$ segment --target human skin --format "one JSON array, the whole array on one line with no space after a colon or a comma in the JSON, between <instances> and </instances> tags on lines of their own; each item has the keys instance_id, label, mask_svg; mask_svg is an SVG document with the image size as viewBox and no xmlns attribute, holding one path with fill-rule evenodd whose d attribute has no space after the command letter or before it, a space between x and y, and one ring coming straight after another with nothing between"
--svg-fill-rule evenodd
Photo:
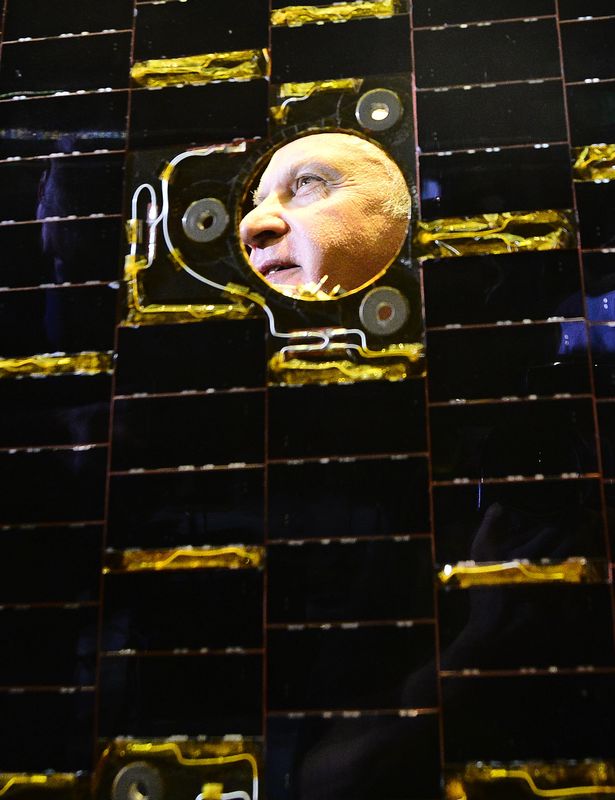
<instances>
[{"instance_id":1,"label":"human skin","mask_svg":"<svg viewBox=\"0 0 615 800\"><path fill-rule=\"evenodd\" d=\"M360 287L384 269L396 255L405 237L407 226L407 215L390 213L386 207L394 182L392 171L399 169L377 146L357 136L340 133L323 133L296 139L275 152L263 174L254 198L255 206L240 223L240 236L249 253L250 265L270 283L280 288L321 283L323 291L332 291L338 284L345 292Z\"/></svg>"}]
</instances>

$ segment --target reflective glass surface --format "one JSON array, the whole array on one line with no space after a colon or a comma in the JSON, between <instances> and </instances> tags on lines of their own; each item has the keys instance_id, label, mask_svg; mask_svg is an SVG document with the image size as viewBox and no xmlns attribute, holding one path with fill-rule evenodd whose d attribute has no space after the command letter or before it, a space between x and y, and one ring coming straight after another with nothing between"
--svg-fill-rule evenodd
<instances>
[{"instance_id":1,"label":"reflective glass surface","mask_svg":"<svg viewBox=\"0 0 615 800\"><path fill-rule=\"evenodd\" d=\"M261 734L261 657L253 655L165 656L153 656L104 657L101 666L101 707L100 730L102 736L111 737L121 735L169 737L180 732L185 735L225 735L231 732L248 736Z\"/></svg>"},{"instance_id":2,"label":"reflective glass surface","mask_svg":"<svg viewBox=\"0 0 615 800\"><path fill-rule=\"evenodd\" d=\"M490 212L570 208L572 200L571 194L569 152L567 146L555 146L544 149L514 149L495 152L461 153L445 156L422 156L421 161L421 190L423 218L434 218Z\"/></svg>"},{"instance_id":3,"label":"reflective glass surface","mask_svg":"<svg viewBox=\"0 0 615 800\"><path fill-rule=\"evenodd\" d=\"M580 81L590 78L615 78L615 65L609 54L609 46L615 35L615 18L610 19L576 22L561 26L565 76L568 81Z\"/></svg>"},{"instance_id":4,"label":"reflective glass surface","mask_svg":"<svg viewBox=\"0 0 615 800\"><path fill-rule=\"evenodd\" d=\"M98 526L75 526L62 526L34 527L0 531L0 546L2 550L2 559L0 563L0 604L55 603L77 603L97 600L100 573L102 528Z\"/></svg>"},{"instance_id":5,"label":"reflective glass surface","mask_svg":"<svg viewBox=\"0 0 615 800\"><path fill-rule=\"evenodd\" d=\"M486 20L508 19L524 17L530 17L555 14L553 0L496 0L487 7L479 0L471 0L459 3L454 0L414 0L413 6L414 16L414 25L419 26L431 26L472 22Z\"/></svg>"},{"instance_id":6,"label":"reflective glass surface","mask_svg":"<svg viewBox=\"0 0 615 800\"><path fill-rule=\"evenodd\" d=\"M477 483L466 486L440 486L433 489L436 560L438 567L463 561L490 562L508 561L516 558L536 561L545 558L557 561L576 556L599 558L604 556L605 544L602 522L602 505L598 480L551 480L516 483Z\"/></svg>"},{"instance_id":7,"label":"reflective glass surface","mask_svg":"<svg viewBox=\"0 0 615 800\"><path fill-rule=\"evenodd\" d=\"M419 144L424 152L477 147L562 141L566 138L562 85L558 80L531 84L524 83L484 88L479 86L469 90L459 88L441 92L417 92L417 112L420 123L419 132Z\"/></svg>"},{"instance_id":8,"label":"reflective glass surface","mask_svg":"<svg viewBox=\"0 0 615 800\"><path fill-rule=\"evenodd\" d=\"M189 543L197 545L206 544L259 543L263 537L263 469L236 470L185 473L172 472L160 474L113 476L110 485L109 532L108 544L114 548L179 546Z\"/></svg>"},{"instance_id":9,"label":"reflective glass surface","mask_svg":"<svg viewBox=\"0 0 615 800\"><path fill-rule=\"evenodd\" d=\"M132 26L132 0L107 0L103 3L85 4L79 0L8 0L4 26L4 38L8 40L24 37L45 37L71 33L77 34L87 31L91 32L113 29L126 29Z\"/></svg>"},{"instance_id":10,"label":"reflective glass surface","mask_svg":"<svg viewBox=\"0 0 615 800\"><path fill-rule=\"evenodd\" d=\"M552 316L575 317L583 316L583 310L578 255L572 251L534 253L530 252L489 256L475 256L427 261L423 267L427 320L427 326L442 326L452 324L488 323L502 321L545 320ZM459 296L463 296L463 302L459 302Z\"/></svg>"},{"instance_id":11,"label":"reflective glass surface","mask_svg":"<svg viewBox=\"0 0 615 800\"><path fill-rule=\"evenodd\" d=\"M214 326L192 325L160 325L149 327L120 329L116 390L116 394L175 392L193 389L226 388L265 385L265 347L263 323L259 320L250 321L220 321Z\"/></svg>"},{"instance_id":12,"label":"reflective glass surface","mask_svg":"<svg viewBox=\"0 0 615 800\"><path fill-rule=\"evenodd\" d=\"M561 19L573 19L588 16L607 16L613 14L613 7L610 0L559 0L559 13Z\"/></svg>"},{"instance_id":13,"label":"reflective glass surface","mask_svg":"<svg viewBox=\"0 0 615 800\"><path fill-rule=\"evenodd\" d=\"M383 626L352 629L308 629L300 631L270 630L268 634L268 703L270 711L292 710L430 708L435 705L434 634L433 625L424 624L411 627Z\"/></svg>"},{"instance_id":14,"label":"reflective glass surface","mask_svg":"<svg viewBox=\"0 0 615 800\"><path fill-rule=\"evenodd\" d=\"M573 146L582 146L594 143L607 143L615 140L615 83L608 82L593 84L581 84L568 86L567 91L571 133L571 142Z\"/></svg>"},{"instance_id":15,"label":"reflective glass surface","mask_svg":"<svg viewBox=\"0 0 615 800\"><path fill-rule=\"evenodd\" d=\"M327 621L406 620L433 616L433 600L430 576L431 566L430 543L426 538L407 542L383 541L318 544L312 543L301 546L271 545L268 551L268 621L273 624L283 623L288 624L313 623Z\"/></svg>"},{"instance_id":16,"label":"reflective glass surface","mask_svg":"<svg viewBox=\"0 0 615 800\"><path fill-rule=\"evenodd\" d=\"M514 22L497 24L487 27L474 26L433 31L417 31L415 35L416 80L419 88L545 78L559 76L560 71L555 20L546 19L530 22ZM484 9L481 18L489 17L489 9Z\"/></svg>"},{"instance_id":17,"label":"reflective glass surface","mask_svg":"<svg viewBox=\"0 0 615 800\"><path fill-rule=\"evenodd\" d=\"M422 381L414 380L400 383L367 382L344 386L307 386L298 391L294 388L273 388L269 393L270 458L288 458L362 453L411 452L423 451L425 447L425 436L423 420L424 390ZM288 425L289 420L301 420L301 425Z\"/></svg>"},{"instance_id":18,"label":"reflective glass surface","mask_svg":"<svg viewBox=\"0 0 615 800\"><path fill-rule=\"evenodd\" d=\"M238 462L261 462L263 457L263 396L259 393L242 393L233 395L166 397L132 400L119 400L115 401L113 452L113 470L124 470L132 468L159 468L185 465L228 464ZM156 449L151 448L151 436L156 438Z\"/></svg>"},{"instance_id":19,"label":"reflective glass surface","mask_svg":"<svg viewBox=\"0 0 615 800\"><path fill-rule=\"evenodd\" d=\"M423 458L350 460L283 465L270 464L268 471L268 518L270 538L297 539L334 536L365 537L393 534L425 533L429 528L427 460ZM307 492L305 487L316 487L319 492ZM411 497L406 490L408 484L413 486Z\"/></svg>"},{"instance_id":20,"label":"reflective glass surface","mask_svg":"<svg viewBox=\"0 0 615 800\"><path fill-rule=\"evenodd\" d=\"M589 393L590 387L585 323L581 322L564 322L555 324L512 326L488 329L480 328L461 331L438 331L427 334L431 368L429 377L430 401L530 395L575 394Z\"/></svg>"},{"instance_id":21,"label":"reflective glass surface","mask_svg":"<svg viewBox=\"0 0 615 800\"><path fill-rule=\"evenodd\" d=\"M434 408L431 413L432 448L434 463L434 479L441 480L470 477L501 477L509 475L558 475L564 473L586 473L596 470L593 423L591 400L557 400Z\"/></svg>"},{"instance_id":22,"label":"reflective glass surface","mask_svg":"<svg viewBox=\"0 0 615 800\"><path fill-rule=\"evenodd\" d=\"M7 287L36 286L43 283L79 283L96 280L116 280L120 271L121 219L86 219L15 225L0 226L0 248L4 256L0 268L0 284Z\"/></svg>"},{"instance_id":23,"label":"reflective glass surface","mask_svg":"<svg viewBox=\"0 0 615 800\"><path fill-rule=\"evenodd\" d=\"M615 243L615 182L601 184L591 183L582 183L577 185L576 192L580 222L580 232L582 246L587 249L598 248L612 248Z\"/></svg>"}]
</instances>

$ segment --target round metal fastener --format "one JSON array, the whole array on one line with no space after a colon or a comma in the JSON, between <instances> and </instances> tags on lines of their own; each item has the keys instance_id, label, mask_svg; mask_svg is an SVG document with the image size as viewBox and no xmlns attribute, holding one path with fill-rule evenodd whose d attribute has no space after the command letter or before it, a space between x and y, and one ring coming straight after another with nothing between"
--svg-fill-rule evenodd
<instances>
[{"instance_id":1,"label":"round metal fastener","mask_svg":"<svg viewBox=\"0 0 615 800\"><path fill-rule=\"evenodd\" d=\"M399 96L392 90L381 88L368 91L360 97L357 103L355 113L357 120L363 128L373 131L384 131L394 126L399 120L403 113L403 107Z\"/></svg>"},{"instance_id":2,"label":"round metal fastener","mask_svg":"<svg viewBox=\"0 0 615 800\"><path fill-rule=\"evenodd\" d=\"M229 223L229 215L223 203L216 198L209 197L194 201L187 208L182 218L182 227L187 237L198 243L207 243L215 240L225 231Z\"/></svg>"},{"instance_id":3,"label":"round metal fastener","mask_svg":"<svg viewBox=\"0 0 615 800\"><path fill-rule=\"evenodd\" d=\"M368 332L375 335L392 335L402 328L409 318L410 314L410 306L407 299L399 290L392 287L384 287L380 286L373 289L364 296L359 309L359 316L363 325Z\"/></svg>"},{"instance_id":4,"label":"round metal fastener","mask_svg":"<svg viewBox=\"0 0 615 800\"><path fill-rule=\"evenodd\" d=\"M132 762L119 770L113 781L111 794L112 800L163 800L164 795L162 779L158 770L146 762Z\"/></svg>"}]
</instances>

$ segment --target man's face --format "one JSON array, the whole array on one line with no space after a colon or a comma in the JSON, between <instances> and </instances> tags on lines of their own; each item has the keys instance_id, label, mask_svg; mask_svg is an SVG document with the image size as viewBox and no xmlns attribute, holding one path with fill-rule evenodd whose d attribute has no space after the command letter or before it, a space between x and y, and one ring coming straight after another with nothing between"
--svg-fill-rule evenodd
<instances>
[{"instance_id":1,"label":"man's face","mask_svg":"<svg viewBox=\"0 0 615 800\"><path fill-rule=\"evenodd\" d=\"M255 196L255 208L246 215L240 225L241 239L250 251L250 265L272 284L281 287L317 284L327 276L320 288L330 292L338 283L345 292L359 287L380 272L395 256L405 237L407 220L393 217L385 212L384 205L391 192L390 168L397 169L377 147L358 137L347 134L327 133L311 135L291 142L275 152L263 174Z\"/></svg>"}]
</instances>

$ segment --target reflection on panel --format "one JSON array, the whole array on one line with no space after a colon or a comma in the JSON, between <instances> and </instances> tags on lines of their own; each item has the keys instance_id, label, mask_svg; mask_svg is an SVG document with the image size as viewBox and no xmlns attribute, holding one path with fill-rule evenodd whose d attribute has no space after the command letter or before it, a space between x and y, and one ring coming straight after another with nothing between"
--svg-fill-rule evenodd
<instances>
[{"instance_id":1,"label":"reflection on panel","mask_svg":"<svg viewBox=\"0 0 615 800\"><path fill-rule=\"evenodd\" d=\"M365 382L361 384L334 386L307 386L300 389L277 387L269 391L269 430L270 442L269 457L274 458L287 458L364 453L383 453L422 452L425 447L424 414L424 388L421 380L414 380L397 383Z\"/></svg>"},{"instance_id":2,"label":"reflection on panel","mask_svg":"<svg viewBox=\"0 0 615 800\"><path fill-rule=\"evenodd\" d=\"M597 397L612 398L615 394L615 328L608 324L602 325L593 325L589 327L590 345L593 363L594 390Z\"/></svg>"},{"instance_id":3,"label":"reflection on panel","mask_svg":"<svg viewBox=\"0 0 615 800\"><path fill-rule=\"evenodd\" d=\"M478 483L474 485L435 487L433 491L435 521L436 563L441 566L462 561L487 562L504 562L513 559L529 559L536 562L542 559L560 560L581 555L591 558L603 558L605 545L602 524L602 507L598 480L546 480L517 483Z\"/></svg>"},{"instance_id":4,"label":"reflection on panel","mask_svg":"<svg viewBox=\"0 0 615 800\"><path fill-rule=\"evenodd\" d=\"M283 465L271 464L268 470L268 522L270 539L306 539L318 537L366 537L427 532L429 528L427 461L422 458L394 458L390 459L349 460ZM307 487L319 487L317 492L307 491ZM412 486L412 492L408 493L407 486Z\"/></svg>"},{"instance_id":5,"label":"reflection on panel","mask_svg":"<svg viewBox=\"0 0 615 800\"><path fill-rule=\"evenodd\" d=\"M214 14L212 9L198 0L185 0L181 3L143 3L138 5L136 19L135 59L169 58L206 52L241 50L265 47L268 39L268 5L266 0L228 0L223 4L216 4Z\"/></svg>"},{"instance_id":6,"label":"reflection on panel","mask_svg":"<svg viewBox=\"0 0 615 800\"><path fill-rule=\"evenodd\" d=\"M131 35L127 32L87 37L62 38L4 45L0 70L0 96L12 96L50 94L59 91L69 91L120 88L127 86ZM87 64L87 69L75 69L75 64Z\"/></svg>"},{"instance_id":7,"label":"reflection on panel","mask_svg":"<svg viewBox=\"0 0 615 800\"><path fill-rule=\"evenodd\" d=\"M450 768L446 771L445 784L445 800L479 800L487 795L491 797L508 797L512 791L517 798L554 797L592 797L615 795L615 773L612 762L584 760L580 762L561 762L547 763L534 761L521 763L487 765L481 762L468 764L464 767Z\"/></svg>"},{"instance_id":8,"label":"reflection on panel","mask_svg":"<svg viewBox=\"0 0 615 800\"><path fill-rule=\"evenodd\" d=\"M471 256L424 263L423 273L428 328L449 325L479 324L509 321L545 320L551 317L579 317L584 315L577 252L567 252L502 254L495 256ZM463 296L463 302L459 302L459 296Z\"/></svg>"},{"instance_id":9,"label":"reflection on panel","mask_svg":"<svg viewBox=\"0 0 615 800\"><path fill-rule=\"evenodd\" d=\"M428 624L410 626L398 625L377 627L339 628L322 627L297 631L269 630L268 635L268 661L269 709L273 711L344 709L366 709L433 708L436 704L433 625Z\"/></svg>"},{"instance_id":10,"label":"reflection on panel","mask_svg":"<svg viewBox=\"0 0 615 800\"><path fill-rule=\"evenodd\" d=\"M533 79L559 77L560 69L555 20L546 19L527 22L510 22L485 27L473 26L433 31L417 31L414 38L416 50L416 81L419 88ZM490 16L490 10L483 10L482 17ZM472 59L466 56L472 52Z\"/></svg>"},{"instance_id":11,"label":"reflection on panel","mask_svg":"<svg viewBox=\"0 0 615 800\"><path fill-rule=\"evenodd\" d=\"M268 85L266 80L252 80L245 82L223 82L200 86L170 87L154 91L138 89L132 92L130 143L132 148L157 146L181 143L199 145L242 137L250 138L265 135L267 130L266 106ZM160 124L162 118L165 124Z\"/></svg>"},{"instance_id":12,"label":"reflection on panel","mask_svg":"<svg viewBox=\"0 0 615 800\"><path fill-rule=\"evenodd\" d=\"M78 0L67 0L53 5L53 13L49 13L49 6L47 0L9 0L4 25L4 39L8 40L26 37L43 37L56 36L67 33L79 34L86 31L91 32L113 29L126 29L132 26L132 11L131 4L125 0L105 0L104 4L85 4Z\"/></svg>"},{"instance_id":13,"label":"reflection on panel","mask_svg":"<svg viewBox=\"0 0 615 800\"><path fill-rule=\"evenodd\" d=\"M605 477L611 478L615 477L615 403L609 402L603 402L598 404L598 422L600 434L602 457L602 467Z\"/></svg>"},{"instance_id":14,"label":"reflection on panel","mask_svg":"<svg viewBox=\"0 0 615 800\"><path fill-rule=\"evenodd\" d=\"M582 400L548 400L523 403L509 402L497 404L434 408L431 412L431 425L435 480L516 476L576 475L595 471L594 427L591 400Z\"/></svg>"},{"instance_id":15,"label":"reflection on panel","mask_svg":"<svg viewBox=\"0 0 615 800\"><path fill-rule=\"evenodd\" d=\"M34 286L47 283L82 283L88 281L112 281L119 277L119 259L121 232L121 221L117 219L83 219L64 221L0 226L0 248L3 254L3 262L0 268L0 282L3 287Z\"/></svg>"},{"instance_id":16,"label":"reflection on panel","mask_svg":"<svg viewBox=\"0 0 615 800\"><path fill-rule=\"evenodd\" d=\"M33 354L78 354L84 351L98 351L86 353L85 362L57 362L58 371L78 372L81 367L86 371L108 371L110 364L106 352L113 348L117 295L117 288L112 286L96 287L61 287L0 293L0 338L3 356L29 356ZM7 372L20 372L42 374L55 371L54 364L43 361L32 365L14 363L5 367ZM100 351L104 354L101 362ZM51 355L54 360L59 355Z\"/></svg>"},{"instance_id":17,"label":"reflection on panel","mask_svg":"<svg viewBox=\"0 0 615 800\"><path fill-rule=\"evenodd\" d=\"M110 377L103 375L86 377L74 375L67 375L38 380L0 381L0 406L5 409L6 415L0 418L0 448L39 445L82 444L108 441L108 431L110 388ZM0 375L2 369L0 360Z\"/></svg>"},{"instance_id":18,"label":"reflection on panel","mask_svg":"<svg viewBox=\"0 0 615 800\"><path fill-rule=\"evenodd\" d=\"M615 181L608 183L597 184L593 183L581 183L576 185L577 202L580 221L580 233L582 246L587 249L602 248L613 248L615 244Z\"/></svg>"},{"instance_id":19,"label":"reflection on panel","mask_svg":"<svg viewBox=\"0 0 615 800\"><path fill-rule=\"evenodd\" d=\"M263 460L263 435L264 407L262 393L246 393L228 395L162 397L131 400L117 400L115 404L114 427L113 470L122 470L138 468L150 469L188 465L254 463Z\"/></svg>"},{"instance_id":20,"label":"reflection on panel","mask_svg":"<svg viewBox=\"0 0 615 800\"><path fill-rule=\"evenodd\" d=\"M487 329L479 328L461 331L435 331L428 334L428 347L430 354L429 384L431 401L452 401L460 398L473 399L534 395L581 394L591 392L587 358L586 326L584 322L564 322L551 324L510 326Z\"/></svg>"},{"instance_id":21,"label":"reflection on panel","mask_svg":"<svg viewBox=\"0 0 615 800\"><path fill-rule=\"evenodd\" d=\"M94 608L53 608L5 609L0 610L0 641L6 642L0 665L0 686L86 686L95 684L95 672L98 610Z\"/></svg>"},{"instance_id":22,"label":"reflection on panel","mask_svg":"<svg viewBox=\"0 0 615 800\"><path fill-rule=\"evenodd\" d=\"M113 214L121 212L123 158L119 155L104 155L65 157L48 160L39 160L0 164L0 179L3 185L12 185L12 193L0 195L0 221L23 221L59 217ZM46 236L46 228L41 235Z\"/></svg>"},{"instance_id":23,"label":"reflection on panel","mask_svg":"<svg viewBox=\"0 0 615 800\"><path fill-rule=\"evenodd\" d=\"M615 82L571 85L567 87L568 104L571 132L571 142L573 146L580 146L595 143L615 141L615 116L612 112L615 108Z\"/></svg>"},{"instance_id":24,"label":"reflection on panel","mask_svg":"<svg viewBox=\"0 0 615 800\"><path fill-rule=\"evenodd\" d=\"M424 152L477 147L561 141L567 139L564 112L562 87L559 81L475 88L471 90L454 89L444 92L417 92L417 112L419 124L419 144Z\"/></svg>"},{"instance_id":25,"label":"reflection on panel","mask_svg":"<svg viewBox=\"0 0 615 800\"><path fill-rule=\"evenodd\" d=\"M268 548L268 620L270 624L286 624L321 623L325 621L406 620L433 617L433 605L430 543L427 538L404 542L384 541L321 544L307 543L302 546L272 545Z\"/></svg>"},{"instance_id":26,"label":"reflection on panel","mask_svg":"<svg viewBox=\"0 0 615 800\"><path fill-rule=\"evenodd\" d=\"M439 596L441 669L446 671L467 669L504 670L527 668L547 669L551 667L568 668L590 665L612 667L615 663L609 586L524 585L526 586L475 588L465 591L442 591Z\"/></svg>"},{"instance_id":27,"label":"reflection on panel","mask_svg":"<svg viewBox=\"0 0 615 800\"><path fill-rule=\"evenodd\" d=\"M225 389L239 387L263 386L265 381L265 353L264 328L262 320L228 321L221 320L214 325L158 325L150 327L132 328L124 327L119 330L116 394L176 392L188 390Z\"/></svg>"},{"instance_id":28,"label":"reflection on panel","mask_svg":"<svg viewBox=\"0 0 615 800\"><path fill-rule=\"evenodd\" d=\"M190 649L258 648L262 643L262 574L254 570L209 570L189 573L141 573L137 575L111 574L106 577L102 648L107 651L144 651Z\"/></svg>"},{"instance_id":29,"label":"reflection on panel","mask_svg":"<svg viewBox=\"0 0 615 800\"><path fill-rule=\"evenodd\" d=\"M421 191L423 216L428 219L453 216L502 212L513 210L570 209L572 204L569 151L567 146L557 145L530 149L519 148L475 153L458 153L442 157L425 155L421 159Z\"/></svg>"},{"instance_id":30,"label":"reflection on panel","mask_svg":"<svg viewBox=\"0 0 615 800\"><path fill-rule=\"evenodd\" d=\"M100 548L102 529L98 526L75 526L66 526L11 529L0 530L0 549L2 556L0 563L0 604L57 603L76 603L96 601L98 596L100 569Z\"/></svg>"},{"instance_id":31,"label":"reflection on panel","mask_svg":"<svg viewBox=\"0 0 615 800\"><path fill-rule=\"evenodd\" d=\"M226 469L221 471L181 472L162 474L112 476L110 488L109 528L107 544L120 550L135 547L171 547L186 544L230 544L238 542L257 543L263 539L263 469Z\"/></svg>"},{"instance_id":32,"label":"reflection on panel","mask_svg":"<svg viewBox=\"0 0 615 800\"><path fill-rule=\"evenodd\" d=\"M372 800L376 798L404 798L408 800L435 800L440 797L440 774L438 758L438 719L436 715L420 715L413 718L396 715L363 716L359 718L269 718L267 731L268 755L266 776L269 796L282 800L309 800L316 797L325 800Z\"/></svg>"},{"instance_id":33,"label":"reflection on panel","mask_svg":"<svg viewBox=\"0 0 615 800\"><path fill-rule=\"evenodd\" d=\"M583 258L587 314L588 319L596 322L601 321L608 321L615 322L615 254L597 253L584 253Z\"/></svg>"},{"instance_id":34,"label":"reflection on panel","mask_svg":"<svg viewBox=\"0 0 615 800\"><path fill-rule=\"evenodd\" d=\"M96 93L63 97L48 97L35 101L28 99L0 104L6 127L0 131L0 158L37 156L60 152L87 152L102 149L118 150L124 148L127 107L127 93L123 92Z\"/></svg>"},{"instance_id":35,"label":"reflection on panel","mask_svg":"<svg viewBox=\"0 0 615 800\"><path fill-rule=\"evenodd\" d=\"M2 772L41 772L49 770L71 772L91 769L93 742L93 725L94 695L90 692L64 692L39 691L35 692L13 693L0 692L0 738L2 742Z\"/></svg>"},{"instance_id":36,"label":"reflection on panel","mask_svg":"<svg viewBox=\"0 0 615 800\"><path fill-rule=\"evenodd\" d=\"M101 689L100 734L104 737L128 734L132 736L212 735L225 735L230 732L251 736L261 733L261 704L262 674L261 657L254 655L203 655L153 656L123 656L106 657L102 659L100 685Z\"/></svg>"},{"instance_id":37,"label":"reflection on panel","mask_svg":"<svg viewBox=\"0 0 615 800\"><path fill-rule=\"evenodd\" d=\"M564 72L567 81L582 81L586 79L605 78L615 78L615 66L611 57L611 44L615 35L615 19L600 20L583 21L561 26L562 45L564 62ZM614 14L611 7L610 13Z\"/></svg>"},{"instance_id":38,"label":"reflection on panel","mask_svg":"<svg viewBox=\"0 0 615 800\"><path fill-rule=\"evenodd\" d=\"M422 261L433 258L493 255L533 251L548 251L574 247L576 243L576 224L572 212L563 210L540 210L527 212L484 213L475 216L441 218L428 221L418 220L415 224L414 243L414 254ZM432 191L427 184L426 191Z\"/></svg>"},{"instance_id":39,"label":"reflection on panel","mask_svg":"<svg viewBox=\"0 0 615 800\"><path fill-rule=\"evenodd\" d=\"M613 739L615 714L611 675L588 674L560 675L554 669L552 674L509 677L489 677L447 678L443 680L443 712L447 722L444 732L444 749L447 762L526 760L540 757L546 759L585 759L589 754L598 753L608 758L614 755Z\"/></svg>"},{"instance_id":40,"label":"reflection on panel","mask_svg":"<svg viewBox=\"0 0 615 800\"><path fill-rule=\"evenodd\" d=\"M343 24L304 25L298 28L280 27L273 28L271 32L272 50L272 82L324 80L361 75L377 75L407 72L410 61L409 19L406 14L387 19L376 19L352 20ZM327 53L327 58L314 58L314 53ZM364 56L366 52L371 53L368 61ZM352 48L346 45L352 40Z\"/></svg>"},{"instance_id":41,"label":"reflection on panel","mask_svg":"<svg viewBox=\"0 0 615 800\"><path fill-rule=\"evenodd\" d=\"M49 451L0 454L0 484L4 487L0 521L5 524L63 521L89 521L100 520L103 516L104 482L107 463L107 448L80 447L73 451Z\"/></svg>"},{"instance_id":42,"label":"reflection on panel","mask_svg":"<svg viewBox=\"0 0 615 800\"><path fill-rule=\"evenodd\" d=\"M487 8L481 0L470 0L460 4L452 0L414 0L414 22L416 26L434 26L450 24L467 23L478 21L541 16L554 14L554 5L553 0L492 0Z\"/></svg>"}]
</instances>

